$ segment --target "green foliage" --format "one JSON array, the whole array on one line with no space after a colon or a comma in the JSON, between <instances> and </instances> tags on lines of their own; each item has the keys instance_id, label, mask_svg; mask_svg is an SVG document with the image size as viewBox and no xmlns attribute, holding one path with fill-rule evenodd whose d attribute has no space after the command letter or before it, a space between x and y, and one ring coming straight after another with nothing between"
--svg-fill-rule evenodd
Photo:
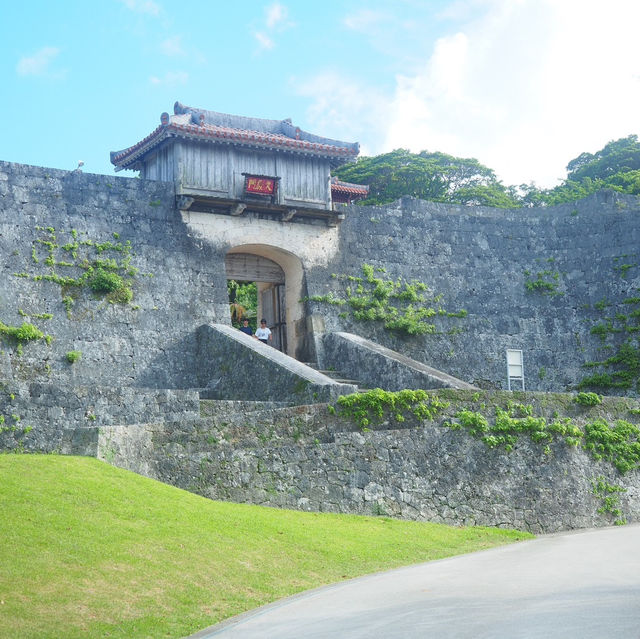
<instances>
[{"instance_id":1,"label":"green foliage","mask_svg":"<svg viewBox=\"0 0 640 639\"><path fill-rule=\"evenodd\" d=\"M341 415L353 420L364 430L374 423L380 423L386 415L397 422L405 422L405 416L410 414L421 420L432 420L436 415L449 406L449 402L444 401L435 395L430 394L423 390L405 390L394 392L387 391L377 388L364 393L357 393L339 397L336 404L337 412ZM335 412L336 408L330 407Z\"/></svg>"},{"instance_id":2,"label":"green foliage","mask_svg":"<svg viewBox=\"0 0 640 639\"><path fill-rule=\"evenodd\" d=\"M593 179L607 180L616 175L633 171L640 170L640 144L636 134L610 142L594 154L588 153L583 153L567 164L568 179L578 181L586 178Z\"/></svg>"},{"instance_id":3,"label":"green foliage","mask_svg":"<svg viewBox=\"0 0 640 639\"><path fill-rule=\"evenodd\" d=\"M0 335L2 335L13 338L19 342L23 342L27 341L40 339L44 337L44 333L31 323L25 322L20 326L12 326L4 324L0 320Z\"/></svg>"},{"instance_id":4,"label":"green foliage","mask_svg":"<svg viewBox=\"0 0 640 639\"><path fill-rule=\"evenodd\" d=\"M234 280L227 280L227 289L230 305L232 323L237 327L244 319L248 320L251 327L255 331L257 327L257 309L258 305L257 284L254 282L238 282Z\"/></svg>"},{"instance_id":5,"label":"green foliage","mask_svg":"<svg viewBox=\"0 0 640 639\"><path fill-rule=\"evenodd\" d=\"M624 311L619 307L614 310L613 317L608 317L593 326L590 332L598 337L600 341L616 349L612 355L601 361L588 362L585 366L589 368L600 368L601 370L583 378L579 384L579 388L634 390L640 393L640 343L638 339L640 332L640 298L635 296L623 299ZM621 342L618 336L624 336Z\"/></svg>"},{"instance_id":6,"label":"green foliage","mask_svg":"<svg viewBox=\"0 0 640 639\"><path fill-rule=\"evenodd\" d=\"M640 191L640 144L636 135L632 135L610 142L594 154L584 152L567 164L567 179L555 188L540 191L535 185L520 185L520 200L523 206L540 206L561 204L575 201L603 189L611 189L618 192L639 195Z\"/></svg>"},{"instance_id":7,"label":"green foliage","mask_svg":"<svg viewBox=\"0 0 640 639\"><path fill-rule=\"evenodd\" d=\"M125 305L132 301L133 297L133 292L127 285L123 283L123 285L110 293L106 296L107 302L121 304Z\"/></svg>"},{"instance_id":8,"label":"green foliage","mask_svg":"<svg viewBox=\"0 0 640 639\"><path fill-rule=\"evenodd\" d=\"M77 231L73 228L69 234L71 239L67 243L59 244L58 234L53 227L36 227L36 231L44 234L34 240L32 252L32 263L40 265L40 272L35 274L19 273L15 275L38 281L48 281L57 284L63 288L63 296L62 301L66 311L67 317L71 317L75 297L69 294L69 289L81 289L86 286L97 295L104 296L109 303L128 304L133 298L132 281L124 278L137 276L137 269L131 265L131 242L110 241L98 242L88 238L80 239ZM61 250L66 254L67 259L63 260L56 258ZM63 275L55 269L63 266L66 271ZM76 276L69 274L69 269L76 269ZM114 240L119 240L119 234L113 233ZM108 252L116 255L109 257ZM44 260L42 254L43 250L45 254ZM74 261L68 261L70 256ZM43 269L42 264L48 268Z\"/></svg>"},{"instance_id":9,"label":"green foliage","mask_svg":"<svg viewBox=\"0 0 640 639\"><path fill-rule=\"evenodd\" d=\"M621 475L640 467L640 429L626 420L617 420L612 427L604 419L596 419L586 424L583 430L568 417L561 418L556 414L550 423L545 417L533 415L532 406L509 402L505 408L495 407L495 419L491 420L483 413L463 408L455 413L455 421L449 421L442 424L454 429L463 429L476 438L480 439L489 448L501 447L508 451L512 450L521 435L527 435L531 441L544 447L545 452L550 452L549 446L556 441L561 441L570 446L582 446L596 460L604 460L612 464ZM590 396L589 401L595 401Z\"/></svg>"},{"instance_id":10,"label":"green foliage","mask_svg":"<svg viewBox=\"0 0 640 639\"><path fill-rule=\"evenodd\" d=\"M484 444L491 448L503 447L507 451L512 450L520 435L527 434L533 442L547 445L553 442L556 436L562 438L569 445L576 446L583 432L568 420L555 419L550 425L544 417L534 417L532 406L509 402L505 409L496 406L494 424L490 423L485 415L465 409L459 411L455 414L456 422L448 422L444 424L454 429L464 429L471 435L482 440Z\"/></svg>"},{"instance_id":11,"label":"green foliage","mask_svg":"<svg viewBox=\"0 0 640 639\"><path fill-rule=\"evenodd\" d=\"M88 281L89 288L96 293L112 293L124 286L124 281L117 273L103 270L105 269L99 267Z\"/></svg>"},{"instance_id":12,"label":"green foliage","mask_svg":"<svg viewBox=\"0 0 640 639\"><path fill-rule=\"evenodd\" d=\"M66 353L66 358L68 362L72 364L79 360L80 359L82 354L81 351L75 350L73 350Z\"/></svg>"},{"instance_id":13,"label":"green foliage","mask_svg":"<svg viewBox=\"0 0 640 639\"><path fill-rule=\"evenodd\" d=\"M573 400L574 402L584 406L594 406L598 405L602 403L602 399L597 393L591 392L579 392Z\"/></svg>"},{"instance_id":14,"label":"green foliage","mask_svg":"<svg viewBox=\"0 0 640 639\"><path fill-rule=\"evenodd\" d=\"M474 159L454 157L440 152L430 153L425 151L415 154L403 149L397 149L392 152L373 157L360 157L357 161L334 170L334 175L343 180L370 185L369 197L362 204L382 204L391 202L403 196L410 196L427 200L458 203L468 205L482 205L506 208L517 206L517 202L512 195L497 179L494 171L484 166Z\"/></svg>"},{"instance_id":15,"label":"green foliage","mask_svg":"<svg viewBox=\"0 0 640 639\"><path fill-rule=\"evenodd\" d=\"M594 495L602 501L602 505L597 511L602 514L609 514L615 518L614 525L623 525L627 522L622 516L622 511L619 507L619 497L620 493L627 492L623 487L613 484L609 484L604 476L600 475L592 481Z\"/></svg>"},{"instance_id":16,"label":"green foliage","mask_svg":"<svg viewBox=\"0 0 640 639\"><path fill-rule=\"evenodd\" d=\"M525 281L525 287L527 291L532 293L535 292L550 296L563 295L558 289L559 272L547 269L536 273L536 279L531 279L529 270L524 272L527 277Z\"/></svg>"},{"instance_id":17,"label":"green foliage","mask_svg":"<svg viewBox=\"0 0 640 639\"><path fill-rule=\"evenodd\" d=\"M381 322L386 330L413 335L422 335L436 333L436 326L433 320L436 316L452 318L464 318L468 313L464 310L449 312L440 305L442 295L430 295L427 285L417 280L407 281L400 278L396 280L384 279L376 276L376 271L380 272L385 269L376 269L371 265L365 263L362 267L363 277L333 274L342 284L344 298L332 291L322 296L313 296L302 300L324 303L339 306L347 306L353 319L357 321L370 322Z\"/></svg>"},{"instance_id":18,"label":"green foliage","mask_svg":"<svg viewBox=\"0 0 640 639\"><path fill-rule=\"evenodd\" d=\"M636 195L640 194L640 143L636 134L610 142L594 154L584 152L567 164L567 178L553 189L539 189L534 183L522 184L517 187L505 187L497 179L494 172L474 159L457 158L440 152L431 153L426 151L415 154L401 148L375 157L361 157L357 161L334 170L334 175L343 180L370 185L370 195L362 204L385 204L406 196L434 201L505 208L558 205L577 201L603 189Z\"/></svg>"},{"instance_id":19,"label":"green foliage","mask_svg":"<svg viewBox=\"0 0 640 639\"><path fill-rule=\"evenodd\" d=\"M640 429L626 420L617 420L613 427L602 419L597 419L585 426L584 437L584 446L597 460L603 459L613 464L621 474L640 467L640 444L639 439Z\"/></svg>"},{"instance_id":20,"label":"green foliage","mask_svg":"<svg viewBox=\"0 0 640 639\"><path fill-rule=\"evenodd\" d=\"M70 318L73 305L74 305L74 301L72 297L68 295L63 297L62 301L66 311L67 317Z\"/></svg>"}]
</instances>

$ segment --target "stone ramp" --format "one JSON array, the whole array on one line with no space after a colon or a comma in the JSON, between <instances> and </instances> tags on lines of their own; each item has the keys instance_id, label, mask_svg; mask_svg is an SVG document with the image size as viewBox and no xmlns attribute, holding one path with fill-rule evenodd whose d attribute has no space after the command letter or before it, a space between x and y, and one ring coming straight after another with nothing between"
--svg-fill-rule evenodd
<instances>
[{"instance_id":1,"label":"stone ramp","mask_svg":"<svg viewBox=\"0 0 640 639\"><path fill-rule=\"evenodd\" d=\"M323 368L333 368L362 385L371 388L379 387L389 391L396 391L404 389L427 389L450 388L461 390L478 390L475 386L447 374L355 334L343 332L331 332L323 336L323 347L324 353Z\"/></svg>"},{"instance_id":2,"label":"stone ramp","mask_svg":"<svg viewBox=\"0 0 640 639\"><path fill-rule=\"evenodd\" d=\"M200 358L198 372L202 398L213 399L284 402L298 404L332 401L338 396L355 392L356 386L337 382L333 379L228 325L212 324L202 326L197 330L198 350Z\"/></svg>"}]
</instances>

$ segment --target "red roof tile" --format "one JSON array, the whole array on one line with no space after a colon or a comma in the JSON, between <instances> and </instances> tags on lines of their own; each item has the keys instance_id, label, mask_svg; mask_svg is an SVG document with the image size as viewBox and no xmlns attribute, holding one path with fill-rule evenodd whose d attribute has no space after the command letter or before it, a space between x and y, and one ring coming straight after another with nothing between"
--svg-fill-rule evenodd
<instances>
[{"instance_id":1,"label":"red roof tile","mask_svg":"<svg viewBox=\"0 0 640 639\"><path fill-rule=\"evenodd\" d=\"M295 152L346 161L353 159L358 155L358 148L337 146L290 138L281 134L269 133L232 128L204 123L199 125L171 123L160 125L149 135L134 145L126 149L111 153L111 162L117 167L122 169L131 168L148 152L166 140L172 138L184 138L216 143L230 141L249 147L276 150L291 150Z\"/></svg>"}]
</instances>

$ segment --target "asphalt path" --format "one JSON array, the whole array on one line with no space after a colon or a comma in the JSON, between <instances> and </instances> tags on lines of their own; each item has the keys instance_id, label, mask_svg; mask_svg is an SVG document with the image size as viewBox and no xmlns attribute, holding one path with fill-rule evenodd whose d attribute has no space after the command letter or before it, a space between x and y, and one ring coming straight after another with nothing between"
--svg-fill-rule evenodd
<instances>
[{"instance_id":1,"label":"asphalt path","mask_svg":"<svg viewBox=\"0 0 640 639\"><path fill-rule=\"evenodd\" d=\"M196 639L375 639L435 638L440 639L599 639L620 638L640 639L640 524L551 535L493 549L376 574L305 592L246 613L193 635Z\"/></svg>"}]
</instances>

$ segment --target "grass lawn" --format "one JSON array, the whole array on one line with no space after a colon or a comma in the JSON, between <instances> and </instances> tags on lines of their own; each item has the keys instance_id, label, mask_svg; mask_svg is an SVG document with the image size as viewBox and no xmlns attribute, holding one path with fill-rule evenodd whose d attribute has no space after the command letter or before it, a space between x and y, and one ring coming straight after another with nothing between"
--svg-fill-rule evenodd
<instances>
[{"instance_id":1,"label":"grass lawn","mask_svg":"<svg viewBox=\"0 0 640 639\"><path fill-rule=\"evenodd\" d=\"M460 528L375 517L307 513L236 504L215 502L88 458L56 456L2 454L0 458L0 638L182 637L226 618L296 592L372 572L478 550L530 537L527 533L487 528Z\"/></svg>"}]
</instances>

